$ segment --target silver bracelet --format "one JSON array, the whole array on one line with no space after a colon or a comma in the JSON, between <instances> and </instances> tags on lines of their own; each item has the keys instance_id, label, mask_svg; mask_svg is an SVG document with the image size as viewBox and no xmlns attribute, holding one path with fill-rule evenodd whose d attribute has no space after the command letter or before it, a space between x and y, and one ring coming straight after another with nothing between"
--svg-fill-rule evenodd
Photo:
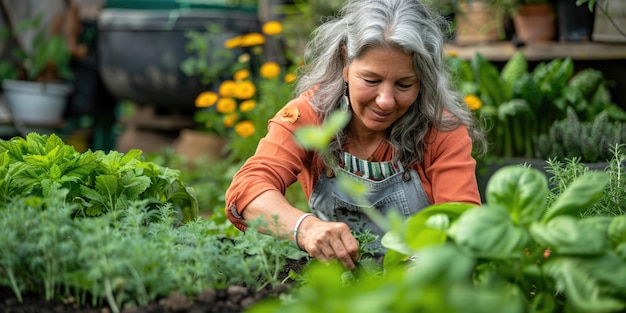
<instances>
[{"instance_id":1,"label":"silver bracelet","mask_svg":"<svg viewBox=\"0 0 626 313\"><path fill-rule=\"evenodd\" d=\"M311 213L305 213L298 219L295 225L293 232L293 241L296 246L300 249L302 250L302 249L299 245L297 240L297 236L301 223L308 217L314 215Z\"/></svg>"}]
</instances>

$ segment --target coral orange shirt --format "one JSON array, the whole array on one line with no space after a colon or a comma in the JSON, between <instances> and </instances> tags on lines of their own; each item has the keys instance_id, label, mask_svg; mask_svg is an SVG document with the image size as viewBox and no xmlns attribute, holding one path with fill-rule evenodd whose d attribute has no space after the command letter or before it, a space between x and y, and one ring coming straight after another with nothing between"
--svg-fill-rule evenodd
<instances>
[{"instance_id":1,"label":"coral orange shirt","mask_svg":"<svg viewBox=\"0 0 626 313\"><path fill-rule=\"evenodd\" d=\"M299 181L308 200L324 168L316 152L304 150L297 142L293 133L298 127L305 126L320 125L321 121L309 102L309 93L304 93L292 100L275 116L268 122L268 133L259 143L255 155L249 158L235 175L226 195L226 213L230 221L238 228L242 230L246 228L241 213L251 201L264 192L270 190L276 190L284 194L290 185ZM465 127L461 125L453 131L440 131L433 128L427 135L427 145L422 163L413 166L420 176L423 187L432 204L448 202L464 202L480 205L480 199L475 172L476 163L472 156L472 142ZM379 162L392 161L392 147L385 142L373 153L373 161Z\"/></svg>"}]
</instances>

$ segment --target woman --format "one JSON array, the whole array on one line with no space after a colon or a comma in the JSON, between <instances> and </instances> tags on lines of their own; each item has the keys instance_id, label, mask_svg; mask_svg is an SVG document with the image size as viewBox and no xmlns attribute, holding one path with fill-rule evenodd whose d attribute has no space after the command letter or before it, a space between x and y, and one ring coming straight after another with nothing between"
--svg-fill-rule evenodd
<instances>
[{"instance_id":1,"label":"woman","mask_svg":"<svg viewBox=\"0 0 626 313\"><path fill-rule=\"evenodd\" d=\"M365 199L384 215L391 209L397 209L406 217L432 204L452 201L481 204L475 176L475 161L472 157L473 142L479 149L485 144L482 134L475 128L473 118L460 96L450 87L443 57L443 36L439 17L430 13L418 0L350 0L345 4L337 18L328 21L315 30L305 53L306 63L296 89L298 97L292 100L269 122L268 133L259 143L257 151L236 174L226 194L226 212L231 222L239 229L246 230L245 221L262 217L270 224L277 215L282 232L313 257L324 260L339 259L347 269L354 269L358 254L358 243L351 232L371 229L373 234L382 236L384 232L371 222L355 202L336 188L336 174L340 172L369 186ZM333 159L322 158L317 152L302 149L292 135L301 126L320 125L334 110L348 110L351 114L351 121L331 142L328 149ZM312 215L292 206L284 197L287 187L296 181L300 182L307 197Z\"/></svg>"}]
</instances>

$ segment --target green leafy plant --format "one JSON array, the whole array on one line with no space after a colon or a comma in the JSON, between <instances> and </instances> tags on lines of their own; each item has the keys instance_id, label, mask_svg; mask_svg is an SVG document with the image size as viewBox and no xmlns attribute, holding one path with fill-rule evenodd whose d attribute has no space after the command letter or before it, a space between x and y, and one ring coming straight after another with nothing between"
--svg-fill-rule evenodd
<instances>
[{"instance_id":1,"label":"green leafy plant","mask_svg":"<svg viewBox=\"0 0 626 313\"><path fill-rule=\"evenodd\" d=\"M546 170L550 175L549 180L552 191L549 198L548 203L553 202L557 196L563 192L572 182L584 174L592 170L603 170L608 174L609 180L602 196L591 206L581 212L581 216L614 216L626 214L625 206L626 202L626 176L624 172L626 168L626 144L614 144L609 148L611 155L606 164L601 168L591 169L590 165L582 162L580 157L564 158L566 159L551 158L547 160L548 166Z\"/></svg>"},{"instance_id":2,"label":"green leafy plant","mask_svg":"<svg viewBox=\"0 0 626 313\"><path fill-rule=\"evenodd\" d=\"M191 221L198 216L197 200L194 191L186 186L179 178L180 171L160 166L155 163L143 161L140 150L132 150L125 154L114 151L107 153L100 151L77 152L72 146L66 144L56 135L42 135L30 132L25 138L15 137L9 140L0 140L0 147L0 205L15 199L24 198L42 199L50 196L60 189L67 189L66 202L77 204L75 216L98 216L110 211L124 210L130 201L147 198L155 207L161 203L171 203L174 207L179 219L183 222Z\"/></svg>"},{"instance_id":3,"label":"green leafy plant","mask_svg":"<svg viewBox=\"0 0 626 313\"><path fill-rule=\"evenodd\" d=\"M46 81L69 80L73 78L74 74L70 67L71 53L63 37L57 34L52 35L44 33L47 28L41 26L42 16L41 14L35 17L22 20L13 27L13 25L0 29L0 40L7 42L14 38L20 38L20 34L26 31L35 31L32 41L28 44L29 50L20 45L14 48L9 57L0 60L0 81L4 79L14 79L36 81Z\"/></svg>"},{"instance_id":4,"label":"green leafy plant","mask_svg":"<svg viewBox=\"0 0 626 313\"><path fill-rule=\"evenodd\" d=\"M588 172L575 179L549 206L547 201L549 192L547 179L541 171L520 166L511 166L499 170L489 182L486 203L481 206L456 203L433 205L417 213L403 224L393 228L383 238L383 245L389 249L384 260L385 271L383 275L371 277L358 284L345 286L337 277L341 275L338 263L332 268L318 266L310 268L311 276L320 278L294 292L292 301L269 300L254 307L252 312L287 312L292 309L301 312L342 312L348 309L357 309L361 312L413 312L417 311L438 312L484 312L488 311L509 312L619 312L626 307L626 215L581 217L579 213L600 198L609 180L605 172Z\"/></svg>"},{"instance_id":5,"label":"green leafy plant","mask_svg":"<svg viewBox=\"0 0 626 313\"><path fill-rule=\"evenodd\" d=\"M611 149L614 145L626 143L626 123L610 121L608 111L600 112L593 121L581 122L572 107L567 107L567 117L562 120L556 121L552 124L548 133L539 135L536 142L536 146L537 156L542 159L556 158L561 160L566 159L572 159L576 157L580 157L581 161L587 163L607 162L613 155Z\"/></svg>"},{"instance_id":6,"label":"green leafy plant","mask_svg":"<svg viewBox=\"0 0 626 313\"><path fill-rule=\"evenodd\" d=\"M470 60L463 60L451 54L447 60L460 92L465 96L465 101L484 125L491 145L489 152L490 156L505 157L523 157L532 158L536 157L535 148L539 135L548 133L552 124L566 117L567 108L572 107L581 121L591 121L602 112L607 111L612 120L623 120L626 116L626 112L610 101L610 94L608 88L610 84L599 71L590 68L574 74L574 64L570 58L557 58L548 62L537 64L531 72L526 57L520 52L516 52L505 64L501 70L478 53Z\"/></svg>"},{"instance_id":7,"label":"green leafy plant","mask_svg":"<svg viewBox=\"0 0 626 313\"><path fill-rule=\"evenodd\" d=\"M78 204L66 202L67 189L59 189L44 198L18 197L0 205L0 240L0 286L9 286L21 303L25 294L44 295L47 300L73 298L78 305L100 307L105 303L112 312L117 313L126 308L145 306L159 298L175 292L185 295L196 295L208 289L223 289L233 284L259 290L267 285L275 286L281 283L275 273L284 268L287 258L299 259L307 256L289 241L277 237L261 235L253 228L248 232L232 238L226 238L220 233L211 232L216 228L213 220L195 219L180 226L171 203L164 203L153 208L150 200L130 200L125 210L111 211L96 217L76 219L72 217ZM251 227L261 226L259 221L251 221Z\"/></svg>"}]
</instances>

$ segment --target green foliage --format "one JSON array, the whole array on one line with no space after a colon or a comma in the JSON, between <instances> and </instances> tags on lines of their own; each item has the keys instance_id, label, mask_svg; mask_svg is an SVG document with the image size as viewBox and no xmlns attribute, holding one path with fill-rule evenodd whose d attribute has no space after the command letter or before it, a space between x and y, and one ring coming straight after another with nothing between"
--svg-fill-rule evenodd
<instances>
[{"instance_id":1,"label":"green foliage","mask_svg":"<svg viewBox=\"0 0 626 313\"><path fill-rule=\"evenodd\" d=\"M183 222L191 221L198 216L197 200L194 191L180 180L180 171L160 166L155 163L142 161L140 150L132 150L125 154L114 151L105 154L103 151L88 151L80 154L71 146L66 144L56 135L42 135L30 132L25 138L19 137L0 141L0 162L3 166L0 170L0 206L15 199L30 198L34 201L51 196L60 189L68 189L65 201L76 205L73 215L78 217L97 216L113 211L124 210L131 201L144 199L150 202L150 206L155 207L162 203L171 203L179 219Z\"/></svg>"},{"instance_id":2,"label":"green foliage","mask_svg":"<svg viewBox=\"0 0 626 313\"><path fill-rule=\"evenodd\" d=\"M225 79L231 75L231 72L223 73L229 69L232 63L236 61L234 51L224 48L223 43L227 38L220 25L212 23L207 23L205 27L205 31L188 30L184 34L188 41L185 45L185 50L190 54L180 65L181 70L188 76L199 76L202 84L209 85L214 82L219 78Z\"/></svg>"},{"instance_id":3,"label":"green foliage","mask_svg":"<svg viewBox=\"0 0 626 313\"><path fill-rule=\"evenodd\" d=\"M557 158L561 160L579 157L582 162L590 163L605 162L612 158L611 147L617 144L626 143L626 123L617 121L614 122L610 120L608 111L603 111L596 115L593 121L581 122L578 116L572 107L567 107L567 117L552 124L548 133L539 135L536 144L536 154L540 159Z\"/></svg>"},{"instance_id":4,"label":"green foliage","mask_svg":"<svg viewBox=\"0 0 626 313\"><path fill-rule=\"evenodd\" d=\"M626 120L626 111L611 102L609 89L611 82L606 80L601 72L591 68L581 71L574 75L574 64L570 58L558 58L538 64L530 71L527 60L521 52L517 52L506 62L501 71L492 63L478 53L470 60L462 60L454 56L446 58L457 88L461 93L467 97L478 97L470 107L487 131L487 136L491 146L488 155L503 157L537 157L535 149L540 136L548 133L553 123L565 118L567 109L571 107L581 121L591 121L603 112L607 112L611 120Z\"/></svg>"},{"instance_id":5,"label":"green foliage","mask_svg":"<svg viewBox=\"0 0 626 313\"><path fill-rule=\"evenodd\" d=\"M11 57L0 61L0 80L5 79L12 79L35 80L62 79L69 80L74 78L74 74L70 67L71 54L69 49L63 36L59 35L51 35L47 33L47 28L41 26L43 15L39 14L37 16L19 21L12 32L7 28L0 29L0 40L7 42L14 36L19 36L26 31L36 31L31 41L28 46L30 50L26 51L24 47L18 47L11 51ZM56 77L47 77L45 72L52 69Z\"/></svg>"},{"instance_id":6,"label":"green foliage","mask_svg":"<svg viewBox=\"0 0 626 313\"><path fill-rule=\"evenodd\" d=\"M581 212L581 216L617 216L626 214L625 206L626 202L626 175L624 175L626 164L625 144L615 144L610 147L611 156L606 166L597 170L602 170L608 174L609 180L602 196L588 208ZM548 201L553 202L557 196L564 192L569 185L575 180L584 174L592 170L582 162L580 157L562 159L552 158L547 160L548 165L547 172L551 175L549 179L551 191Z\"/></svg>"},{"instance_id":7,"label":"green foliage","mask_svg":"<svg viewBox=\"0 0 626 313\"><path fill-rule=\"evenodd\" d=\"M563 192L552 201L547 201L550 192L545 175L535 169L518 166L510 166L500 170L489 180L486 203L481 206L452 203L433 205L417 213L406 221L406 225L395 227L383 237L384 246L388 248L382 274L369 276L355 284L345 285L338 277L342 276L340 265L321 266L314 263L306 270L312 282L293 291L291 300L271 299L254 306L250 312L286 312L296 310L300 312L345 312L357 309L362 312L621 312L626 306L626 220L623 215L607 216L581 217L582 212L599 200L610 180L606 172L588 172L573 180Z\"/></svg>"},{"instance_id":8,"label":"green foliage","mask_svg":"<svg viewBox=\"0 0 626 313\"><path fill-rule=\"evenodd\" d=\"M114 313L125 307L143 306L174 291L193 296L209 288L221 289L236 284L261 289L265 284L277 285L276 273L284 267L287 258L301 258L306 256L290 242L253 231L228 240L220 234L211 234L210 230L215 228L213 221L196 219L180 226L169 203L160 204L156 210L150 208L150 201L142 200L130 201L126 210L107 213L95 218L81 219L70 218L76 205L65 202L66 190L61 189L35 204L31 198L14 199L0 208L0 240L0 286L10 286L20 302L24 293L45 294L46 298L74 297L80 305L99 306L104 299ZM252 221L252 227L261 226L256 221Z\"/></svg>"}]
</instances>

